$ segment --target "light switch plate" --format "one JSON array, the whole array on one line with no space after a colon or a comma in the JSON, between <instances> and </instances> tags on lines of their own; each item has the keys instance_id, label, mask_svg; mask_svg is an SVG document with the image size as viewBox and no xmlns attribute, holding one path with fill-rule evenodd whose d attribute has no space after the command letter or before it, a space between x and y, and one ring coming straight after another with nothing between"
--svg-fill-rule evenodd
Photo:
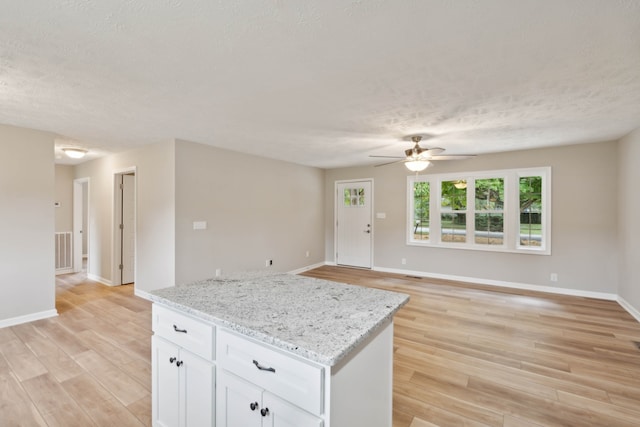
<instances>
[{"instance_id":1,"label":"light switch plate","mask_svg":"<svg viewBox=\"0 0 640 427\"><path fill-rule=\"evenodd\" d=\"M193 224L193 230L203 230L207 229L207 222L205 221L194 221Z\"/></svg>"},{"instance_id":2,"label":"light switch plate","mask_svg":"<svg viewBox=\"0 0 640 427\"><path fill-rule=\"evenodd\" d=\"M382 212L378 212L377 214L376 212L376 218L379 219L385 219L386 217L386 213Z\"/></svg>"}]
</instances>

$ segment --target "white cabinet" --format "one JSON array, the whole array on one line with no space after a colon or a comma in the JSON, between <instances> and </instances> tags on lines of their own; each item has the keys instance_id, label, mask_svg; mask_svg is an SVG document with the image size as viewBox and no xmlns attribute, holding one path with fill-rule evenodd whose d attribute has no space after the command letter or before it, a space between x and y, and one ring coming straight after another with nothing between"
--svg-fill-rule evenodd
<instances>
[{"instance_id":1,"label":"white cabinet","mask_svg":"<svg viewBox=\"0 0 640 427\"><path fill-rule=\"evenodd\" d=\"M218 405L217 414L217 426L222 427L322 427L322 420L285 401L253 384L221 369L218 378L216 392Z\"/></svg>"},{"instance_id":2,"label":"white cabinet","mask_svg":"<svg viewBox=\"0 0 640 427\"><path fill-rule=\"evenodd\" d=\"M215 366L211 358L205 359L192 352L193 348L201 354L203 349L213 349L212 338L213 330L211 326L161 308L158 311L154 305L153 323L154 333L152 340L152 410L153 425L159 427L188 427L213 426L215 421ZM196 331L203 331L203 325L206 332L195 339ZM170 329L162 326L170 324ZM211 337L207 343L207 334ZM208 350L204 350L208 354L213 354ZM174 326L179 331L174 331Z\"/></svg>"},{"instance_id":3,"label":"white cabinet","mask_svg":"<svg viewBox=\"0 0 640 427\"><path fill-rule=\"evenodd\" d=\"M188 314L153 304L152 371L152 418L155 427L374 427L391 427L392 421L393 322L389 320L381 325L376 332L351 351L349 355L335 365L324 365L279 347L230 330L224 325L192 317Z\"/></svg>"}]
</instances>

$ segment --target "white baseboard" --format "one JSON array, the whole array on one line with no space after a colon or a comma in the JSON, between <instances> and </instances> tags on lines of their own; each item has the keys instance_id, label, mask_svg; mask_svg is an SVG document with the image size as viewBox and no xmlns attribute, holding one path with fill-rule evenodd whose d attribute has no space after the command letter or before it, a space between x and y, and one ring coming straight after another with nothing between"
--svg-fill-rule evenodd
<instances>
[{"instance_id":1,"label":"white baseboard","mask_svg":"<svg viewBox=\"0 0 640 427\"><path fill-rule=\"evenodd\" d=\"M617 301L618 297L616 294L600 292L587 291L565 288L561 288L529 284L477 278L442 274L429 273L420 271L416 271L397 269L378 267L374 267L373 270L377 271L407 275L429 278L457 281L473 284L477 284L508 288L534 291L550 293L599 299Z\"/></svg>"},{"instance_id":2,"label":"white baseboard","mask_svg":"<svg viewBox=\"0 0 640 427\"><path fill-rule=\"evenodd\" d=\"M134 295L147 300L151 300L150 295L151 295L149 292L137 289L136 287L134 290Z\"/></svg>"},{"instance_id":3,"label":"white baseboard","mask_svg":"<svg viewBox=\"0 0 640 427\"><path fill-rule=\"evenodd\" d=\"M94 281L98 282L107 286L116 286L109 280L93 274L89 273L87 273L87 278Z\"/></svg>"},{"instance_id":4,"label":"white baseboard","mask_svg":"<svg viewBox=\"0 0 640 427\"><path fill-rule=\"evenodd\" d=\"M7 319L0 320L0 328L8 327L37 320L58 316L58 311L55 309L40 312L32 313L27 315L19 316Z\"/></svg>"},{"instance_id":5,"label":"white baseboard","mask_svg":"<svg viewBox=\"0 0 640 427\"><path fill-rule=\"evenodd\" d=\"M287 272L290 274L298 274L326 265L325 261L308 266L304 267L294 270Z\"/></svg>"},{"instance_id":6,"label":"white baseboard","mask_svg":"<svg viewBox=\"0 0 640 427\"><path fill-rule=\"evenodd\" d=\"M639 322L640 322L640 311L634 307L623 298L620 296L617 297L617 302L632 316Z\"/></svg>"},{"instance_id":7,"label":"white baseboard","mask_svg":"<svg viewBox=\"0 0 640 427\"><path fill-rule=\"evenodd\" d=\"M73 268L66 268L64 269L58 269L55 271L55 275L69 274L74 272Z\"/></svg>"}]
</instances>

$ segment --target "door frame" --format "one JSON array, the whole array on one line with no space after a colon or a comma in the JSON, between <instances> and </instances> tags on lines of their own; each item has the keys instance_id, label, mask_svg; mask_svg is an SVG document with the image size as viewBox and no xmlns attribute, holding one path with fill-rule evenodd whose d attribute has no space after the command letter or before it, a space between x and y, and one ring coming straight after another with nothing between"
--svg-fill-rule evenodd
<instances>
[{"instance_id":1,"label":"door frame","mask_svg":"<svg viewBox=\"0 0 640 427\"><path fill-rule=\"evenodd\" d=\"M119 196L119 180L122 175L131 174L135 175L134 188L134 220L136 224L136 234L137 232L137 218L138 178L136 166L120 169L113 172L113 193L112 232L112 286L121 286L122 276L119 267L121 256L121 238L119 226L119 217L122 202ZM137 233L134 244L134 288L137 281L137 272L138 274L137 263L138 259L137 254Z\"/></svg>"},{"instance_id":2,"label":"door frame","mask_svg":"<svg viewBox=\"0 0 640 427\"><path fill-rule=\"evenodd\" d=\"M89 223L88 218L90 217L89 212L90 206L89 202L90 198L90 177L83 178L78 178L73 180L73 265L73 272L76 273L82 271L83 262L82 239L84 234L87 239L87 274L89 271L90 253L90 235L89 226L83 230L83 206L87 204L87 226ZM83 184L87 184L87 200L84 200L83 193Z\"/></svg>"},{"instance_id":3,"label":"door frame","mask_svg":"<svg viewBox=\"0 0 640 427\"><path fill-rule=\"evenodd\" d=\"M337 225L338 217L338 209L339 203L342 199L338 192L338 185L359 182L369 182L371 190L370 201L370 210L369 214L371 219L370 260L370 269L374 269L374 239L375 233L374 229L375 227L373 219L374 219L374 178L363 178L361 179L337 180L334 183L334 219L333 223L334 233L334 248L333 252L334 264L337 265L338 235L338 229ZM353 268L363 268L354 266Z\"/></svg>"}]
</instances>

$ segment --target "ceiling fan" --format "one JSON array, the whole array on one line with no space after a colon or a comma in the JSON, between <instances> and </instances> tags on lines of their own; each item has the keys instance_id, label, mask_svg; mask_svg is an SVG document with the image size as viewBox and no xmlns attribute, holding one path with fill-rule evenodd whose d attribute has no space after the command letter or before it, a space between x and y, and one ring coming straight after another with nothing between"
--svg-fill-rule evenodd
<instances>
[{"instance_id":1,"label":"ceiling fan","mask_svg":"<svg viewBox=\"0 0 640 427\"><path fill-rule=\"evenodd\" d=\"M375 167L404 162L406 167L411 171L418 172L423 170L430 166L431 161L448 160L461 160L475 157L475 155L439 155L446 150L442 148L422 148L419 144L423 137L422 135L411 136L411 140L414 144L414 147L404 151L406 157L394 156L381 156L371 155L368 157L383 158L387 158L400 159L397 160L377 165Z\"/></svg>"}]
</instances>

